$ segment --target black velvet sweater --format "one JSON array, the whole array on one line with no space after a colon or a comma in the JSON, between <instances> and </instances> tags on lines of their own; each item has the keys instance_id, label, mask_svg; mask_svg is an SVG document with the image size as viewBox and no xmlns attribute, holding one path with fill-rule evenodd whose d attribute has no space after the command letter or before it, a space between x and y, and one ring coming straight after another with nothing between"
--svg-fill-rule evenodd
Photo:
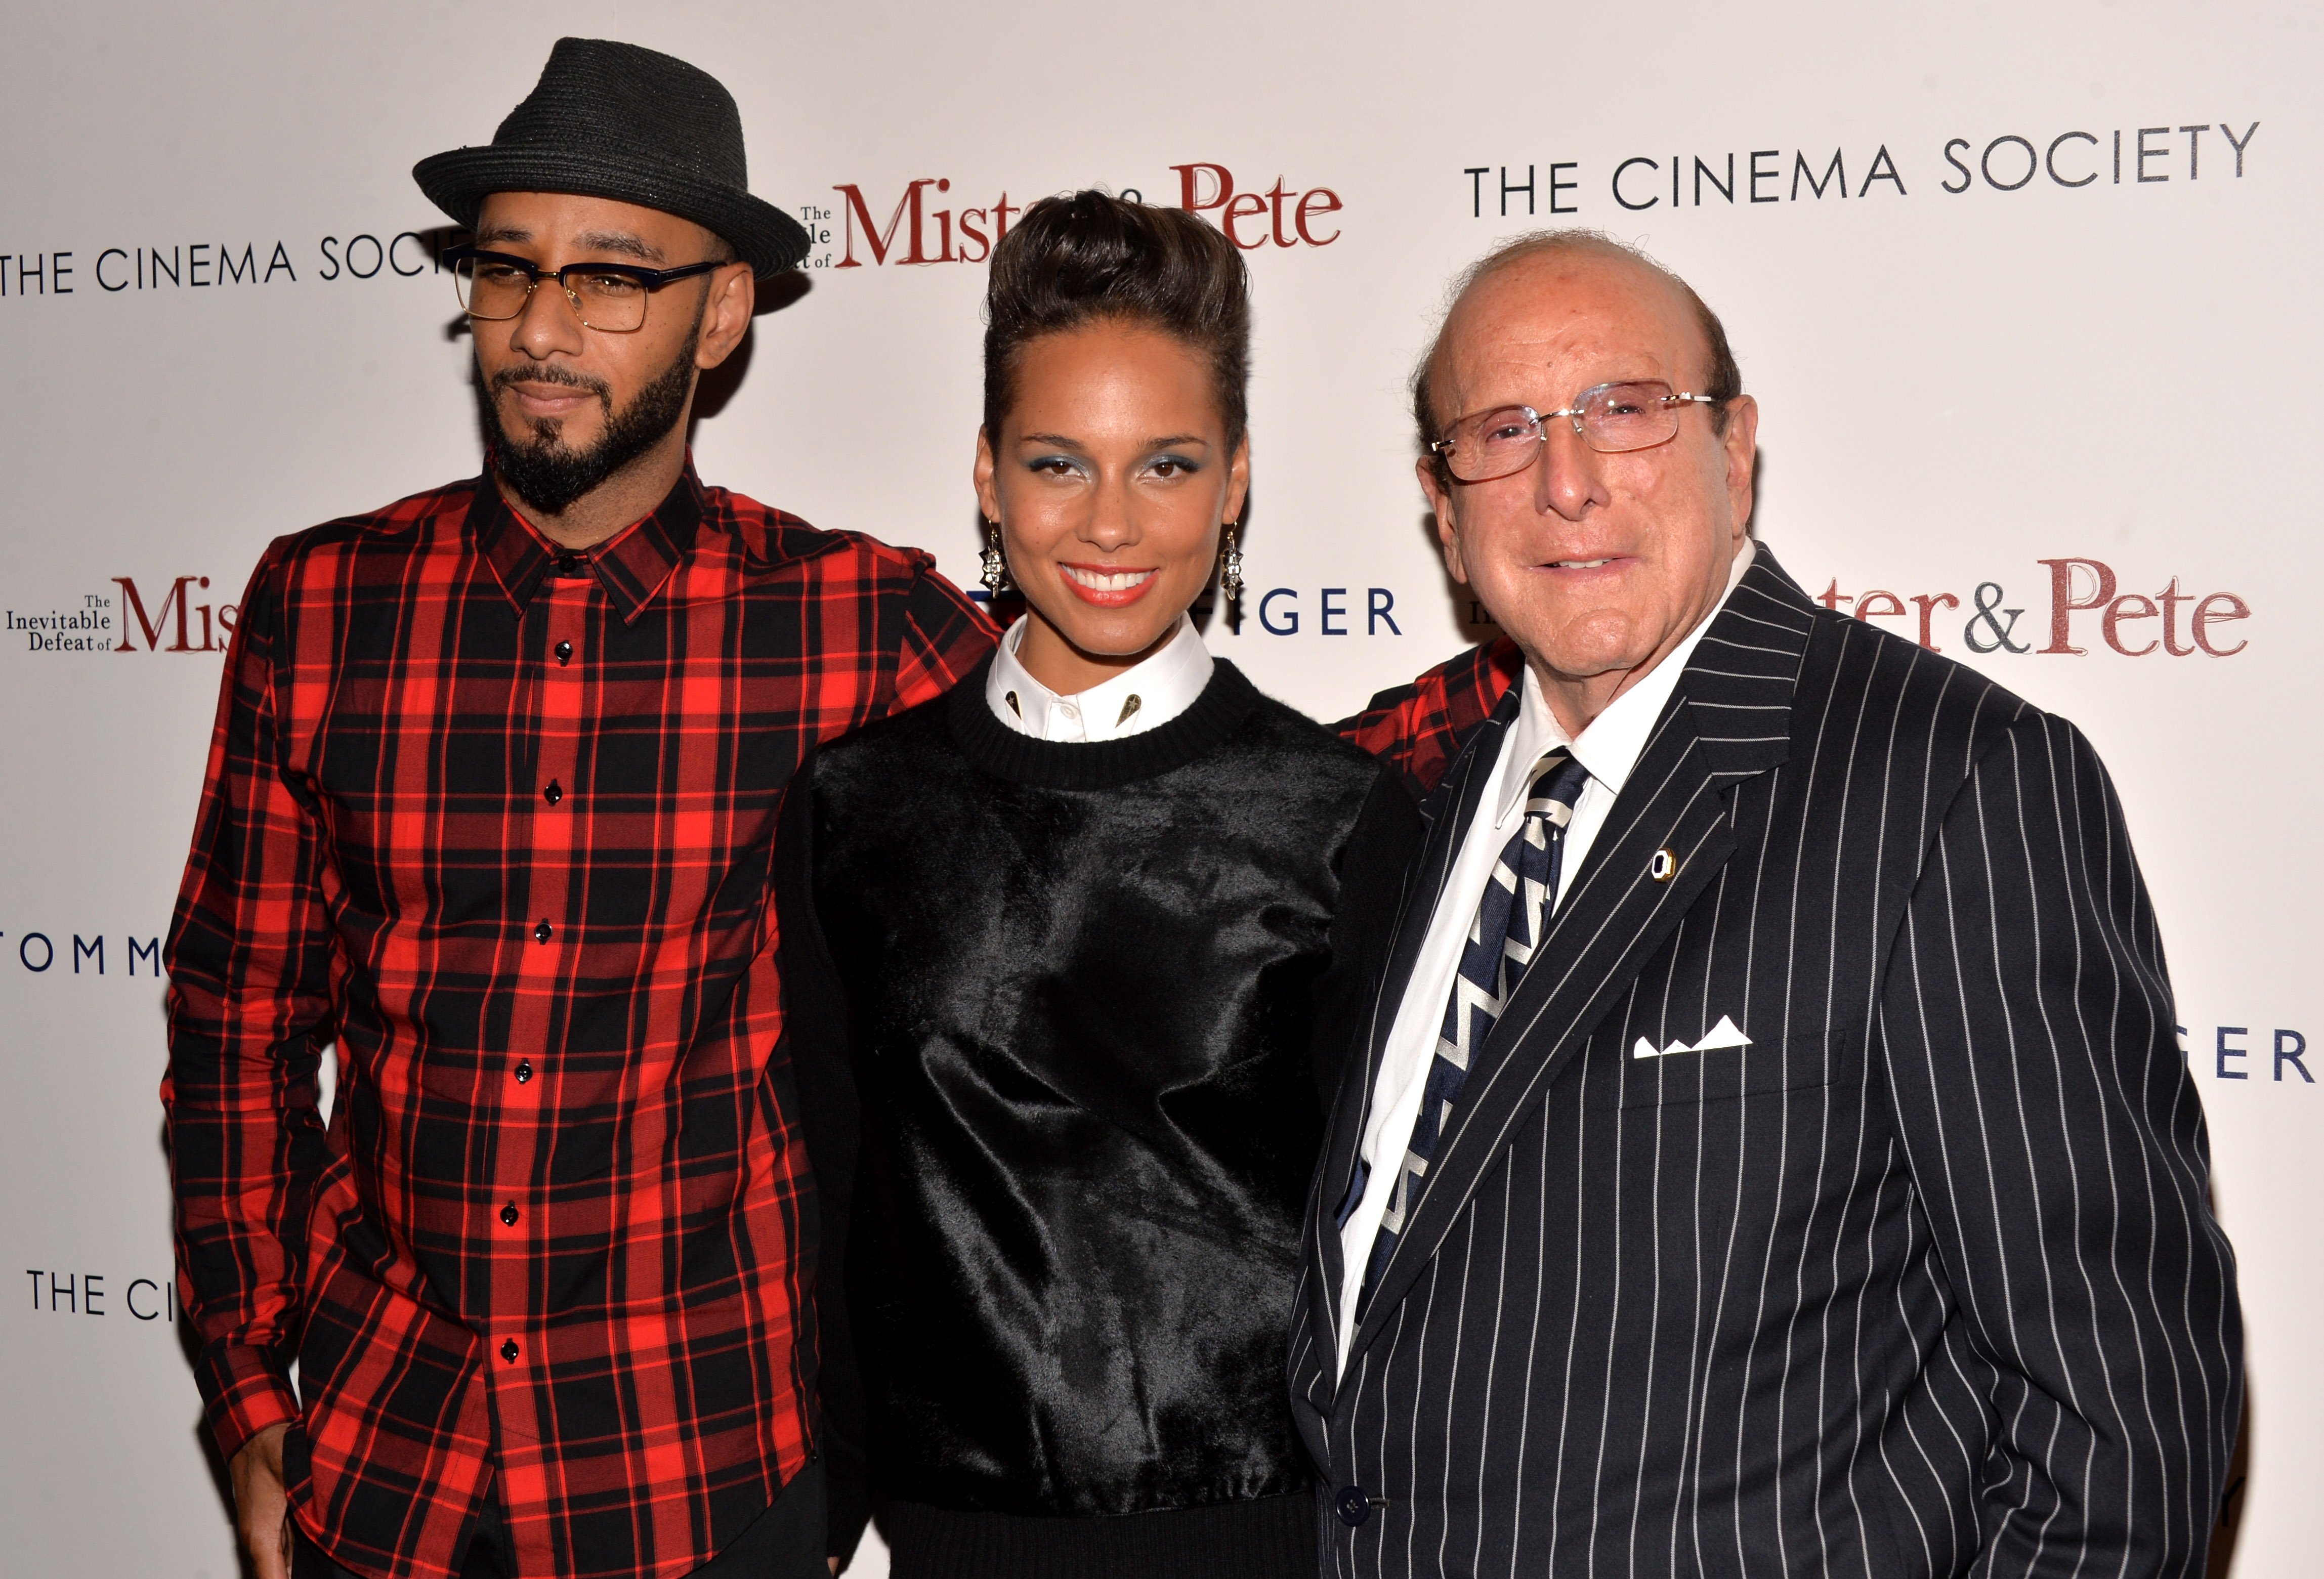
<instances>
[{"instance_id":1,"label":"black velvet sweater","mask_svg":"<svg viewBox=\"0 0 2324 1579\"><path fill-rule=\"evenodd\" d=\"M888 1499L897 1574L1312 1574L1315 1512L1286 1399L1285 1353L1302 1214L1357 974L1333 919L1346 902L1389 903L1417 818L1394 772L1253 687L1223 660L1190 709L1154 730L1104 743L1048 743L1008 730L987 709L981 669L947 697L824 746L801 770L786 809L778 880L787 1030L822 1219L817 1292L835 1553L852 1552L875 1491Z\"/></svg>"}]
</instances>

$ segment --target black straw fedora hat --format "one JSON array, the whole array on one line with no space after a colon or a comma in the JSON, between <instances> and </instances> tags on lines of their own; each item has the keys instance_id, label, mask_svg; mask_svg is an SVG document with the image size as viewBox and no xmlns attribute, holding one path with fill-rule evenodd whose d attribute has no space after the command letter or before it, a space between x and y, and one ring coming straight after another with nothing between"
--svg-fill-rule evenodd
<instances>
[{"instance_id":1,"label":"black straw fedora hat","mask_svg":"<svg viewBox=\"0 0 2324 1579\"><path fill-rule=\"evenodd\" d=\"M425 194L459 224L474 228L484 197L499 191L546 191L605 198L648 207L696 222L731 244L761 279L798 264L808 248L807 233L788 214L749 193L740 114L731 95L713 76L673 57L625 42L567 37L557 42L535 89L500 125L490 145L446 152L420 162L412 174Z\"/></svg>"}]
</instances>

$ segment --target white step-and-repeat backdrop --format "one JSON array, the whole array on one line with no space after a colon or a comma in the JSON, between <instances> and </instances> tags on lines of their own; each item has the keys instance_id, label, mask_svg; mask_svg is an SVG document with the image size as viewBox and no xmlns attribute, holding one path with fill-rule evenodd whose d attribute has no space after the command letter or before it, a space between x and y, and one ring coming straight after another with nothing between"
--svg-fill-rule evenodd
<instances>
[{"instance_id":1,"label":"white step-and-repeat backdrop","mask_svg":"<svg viewBox=\"0 0 2324 1579\"><path fill-rule=\"evenodd\" d=\"M964 585L974 576L979 296L991 237L1034 197L1091 183L1200 209L1248 249L1258 301L1249 618L1210 640L1273 691L1330 718L1473 639L1429 544L1402 389L1453 270L1513 232L1574 223L1644 243L1721 310L1764 417L1760 534L1812 591L1989 674L2088 729L2118 778L2169 941L2187 1055L2211 1119L2218 1206L2242 1256L2253 1400L2227 1531L2238 1575L2315 1573L2324 1442L2317 1200L2324 1177L2324 997L2318 989L2319 555L2319 13L2289 0L1897 8L1839 4L1583 5L892 4L130 5L11 5L0 34L0 1570L30 1575L226 1579L236 1565L180 1340L156 1087L164 1062L158 955L186 847L234 598L271 537L474 471L478 453L438 216L408 179L416 158L490 135L563 32L628 38L712 69L742 105L755 187L813 228L803 292L758 320L746 365L696 435L705 475L818 522L929 548Z\"/></svg>"}]
</instances>

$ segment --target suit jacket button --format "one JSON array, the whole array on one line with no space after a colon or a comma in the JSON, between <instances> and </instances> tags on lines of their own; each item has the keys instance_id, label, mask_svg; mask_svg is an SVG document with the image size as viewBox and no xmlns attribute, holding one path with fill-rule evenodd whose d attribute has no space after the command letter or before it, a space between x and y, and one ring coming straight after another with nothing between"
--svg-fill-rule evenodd
<instances>
[{"instance_id":1,"label":"suit jacket button","mask_svg":"<svg viewBox=\"0 0 2324 1579\"><path fill-rule=\"evenodd\" d=\"M1335 1500L1335 1510L1340 1519L1350 1527L1359 1527L1365 1523L1371 1510L1370 1501L1360 1486L1346 1486L1339 1491Z\"/></svg>"}]
</instances>

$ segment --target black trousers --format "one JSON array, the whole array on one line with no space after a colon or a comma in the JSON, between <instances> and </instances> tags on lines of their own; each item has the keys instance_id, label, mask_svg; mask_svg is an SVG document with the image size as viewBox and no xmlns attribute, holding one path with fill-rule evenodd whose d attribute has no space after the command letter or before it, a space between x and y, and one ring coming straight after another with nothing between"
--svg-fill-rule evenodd
<instances>
[{"instance_id":1,"label":"black trousers","mask_svg":"<svg viewBox=\"0 0 2324 1579\"><path fill-rule=\"evenodd\" d=\"M694 1579L828 1579L825 1513L825 1497L824 1466L818 1456L786 1484L778 1499L709 1562L692 1571ZM512 1579L513 1570L507 1560L504 1525L497 1497L488 1497L461 1569L461 1579ZM363 1579L327 1556L294 1523L291 1579Z\"/></svg>"}]
</instances>

